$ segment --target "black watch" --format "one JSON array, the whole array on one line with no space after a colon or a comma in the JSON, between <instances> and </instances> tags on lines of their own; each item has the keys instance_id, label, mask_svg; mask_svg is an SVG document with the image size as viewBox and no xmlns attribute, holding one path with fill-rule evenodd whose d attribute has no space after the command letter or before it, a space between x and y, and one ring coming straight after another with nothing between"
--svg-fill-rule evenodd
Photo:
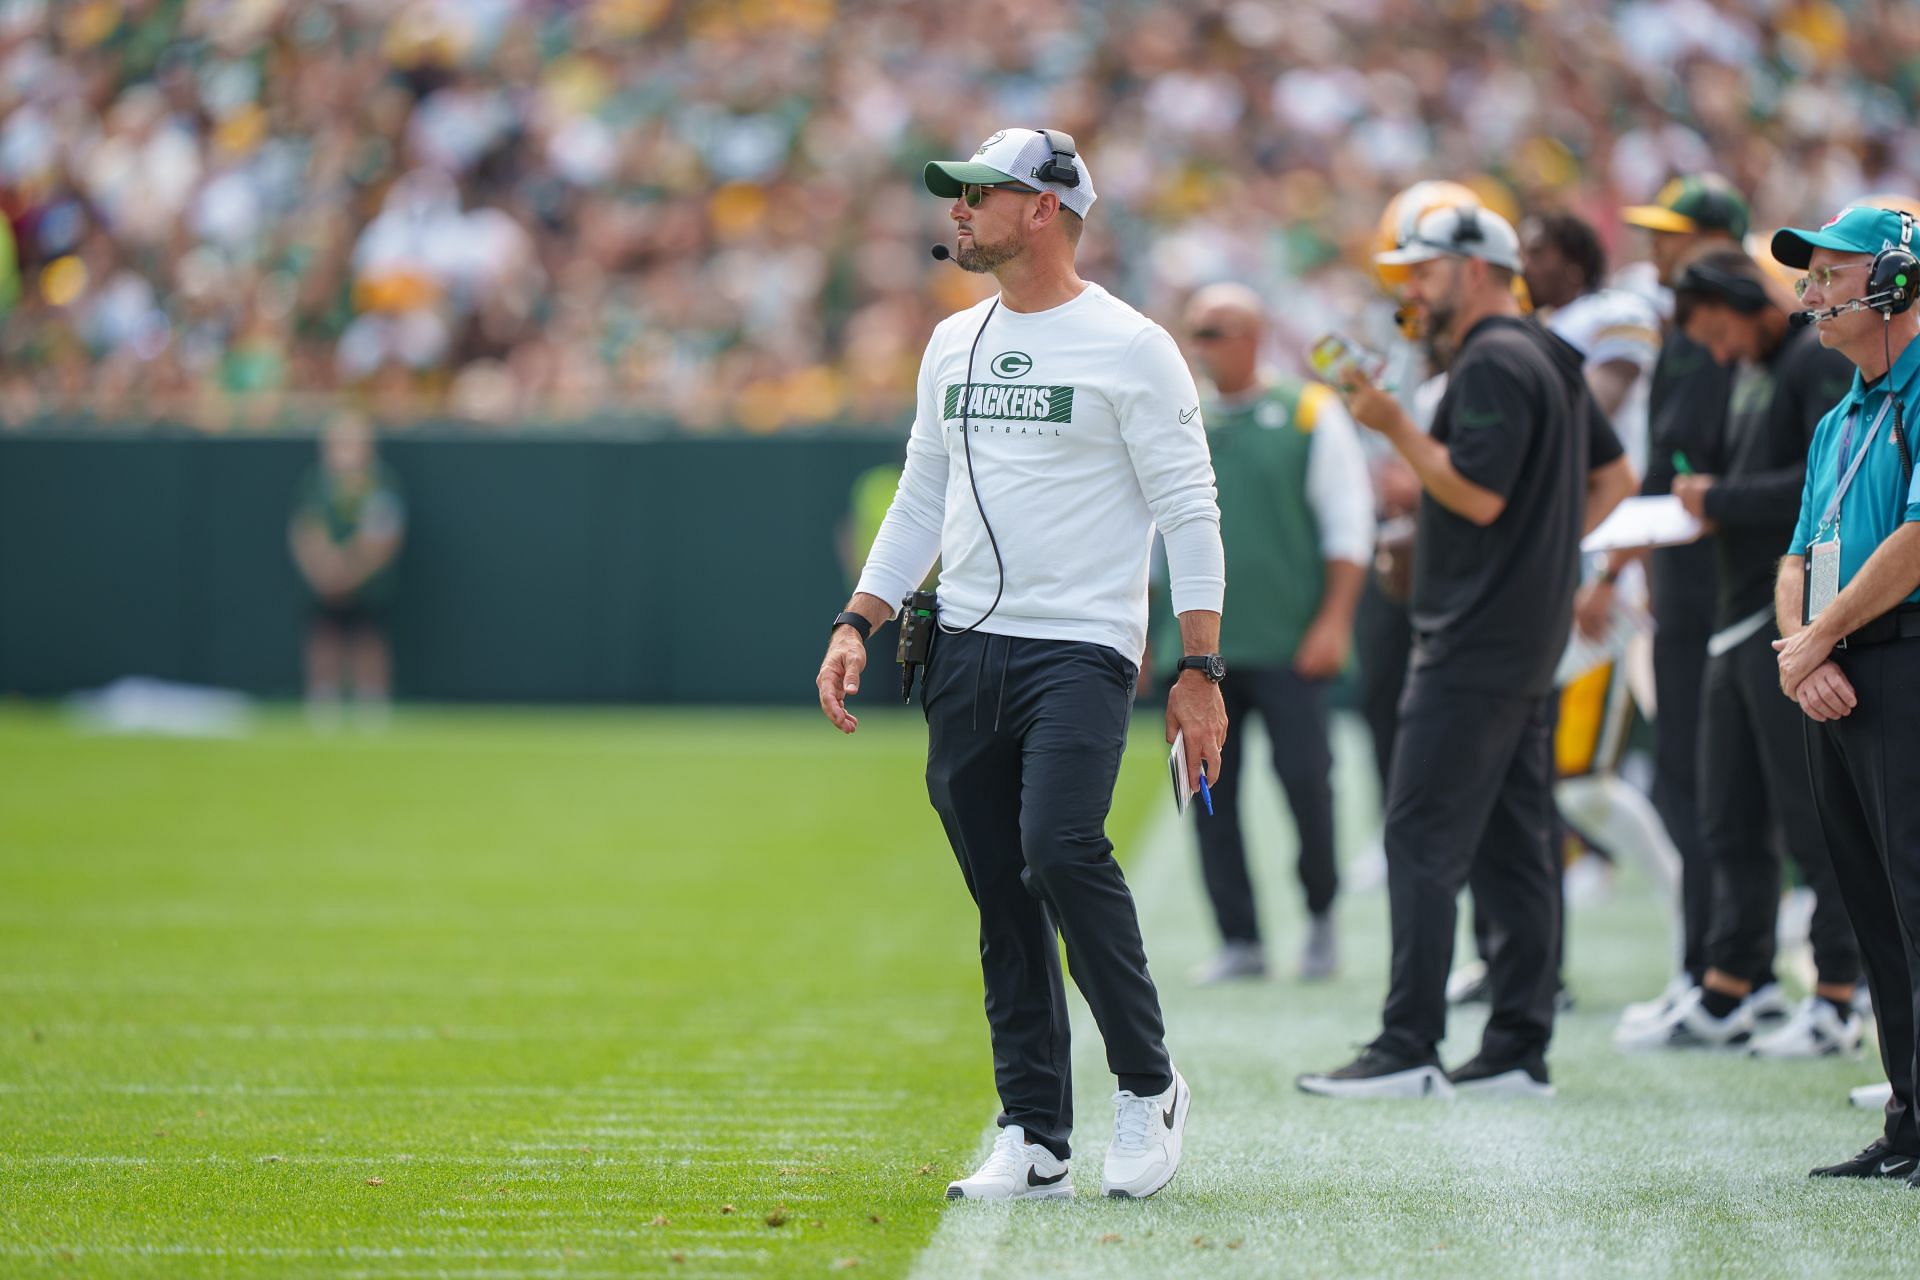
<instances>
[{"instance_id":1,"label":"black watch","mask_svg":"<svg viewBox=\"0 0 1920 1280\"><path fill-rule=\"evenodd\" d=\"M1189 655L1182 658L1177 665L1177 670L1183 672L1190 669L1200 671L1206 680L1217 685L1223 680L1226 674L1226 665L1222 657L1217 653L1198 655Z\"/></svg>"},{"instance_id":2,"label":"black watch","mask_svg":"<svg viewBox=\"0 0 1920 1280\"><path fill-rule=\"evenodd\" d=\"M829 631L837 629L840 625L848 625L853 627L864 641L869 638L872 630L872 624L866 617L857 612L849 610L836 614Z\"/></svg>"}]
</instances>

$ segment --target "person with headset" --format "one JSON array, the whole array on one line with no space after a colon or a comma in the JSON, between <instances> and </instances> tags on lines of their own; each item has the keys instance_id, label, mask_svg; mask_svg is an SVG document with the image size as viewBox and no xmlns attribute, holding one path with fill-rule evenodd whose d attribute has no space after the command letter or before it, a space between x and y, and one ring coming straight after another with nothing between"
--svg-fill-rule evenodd
<instances>
[{"instance_id":1,"label":"person with headset","mask_svg":"<svg viewBox=\"0 0 1920 1280\"><path fill-rule=\"evenodd\" d=\"M1916 977L1920 975L1920 492L1915 489L1910 429L1920 415L1920 320L1912 308L1920 281L1912 217L1899 211L1849 206L1818 230L1782 228L1770 242L1776 260L1806 272L1797 289L1823 345L1844 354L1858 370L1847 393L1820 420L1810 448L1796 526L1777 573L1776 617L1783 639L1775 642L1780 689L1799 704L1816 808L1860 950L1878 1025L1881 1057L1892 1089L1882 1134L1853 1158L1812 1170L1814 1177L1899 1178L1920 1189L1920 1113L1916 1113Z\"/></svg>"},{"instance_id":2,"label":"person with headset","mask_svg":"<svg viewBox=\"0 0 1920 1280\"><path fill-rule=\"evenodd\" d=\"M1758 1057L1812 1057L1857 1052L1863 1031L1852 1004L1861 963L1813 802L1797 710L1778 696L1773 591L1778 553L1796 518L1814 426L1851 383L1852 367L1839 352L1823 347L1814 329L1789 323L1798 303L1785 285L1736 247L1695 256L1675 280L1675 325L1692 341L1735 372L1726 430L1711 452L1696 455L1691 473L1674 478L1673 493L1710 531L1718 588L1700 713L1699 784L1701 830L1714 876L1704 978L1654 1020L1619 1027L1615 1041L1621 1048L1748 1047ZM1762 1037L1754 993L1773 985L1781 870L1775 823L1817 898L1811 928L1817 989L1785 1023Z\"/></svg>"},{"instance_id":3,"label":"person with headset","mask_svg":"<svg viewBox=\"0 0 1920 1280\"><path fill-rule=\"evenodd\" d=\"M1075 250L1095 195L1088 167L1064 132L1010 128L990 136L969 161L929 162L923 179L933 194L950 198L957 244L933 255L996 278L998 294L938 324L925 352L903 476L847 608L836 617L816 684L823 713L846 734L858 727L845 702L859 689L867 637L941 559L937 620L920 695L929 729L927 787L980 914L979 950L1001 1112L995 1149L976 1173L948 1185L948 1199L1056 1198L1074 1194L1068 1170L1073 1115L1068 1026L1058 938L1102 1036L1119 1091L1100 1190L1120 1199L1153 1195L1173 1177L1180 1160L1191 1092L1171 1060L1133 901L1105 831L1146 637L1149 556L1156 526L1163 537L1185 658L1166 710L1168 741L1183 737L1189 786L1219 771L1226 728L1218 634L1225 582L1217 493L1194 382L1172 336L1075 270Z\"/></svg>"},{"instance_id":4,"label":"person with headset","mask_svg":"<svg viewBox=\"0 0 1920 1280\"><path fill-rule=\"evenodd\" d=\"M1415 646L1394 751L1385 827L1393 962L1380 1035L1346 1066L1297 1077L1301 1090L1333 1097L1451 1097L1457 1087L1484 1094L1550 1095L1545 1055L1553 1026L1559 905L1553 831L1553 676L1571 624L1581 536L1634 488L1632 469L1584 378L1579 351L1520 315L1511 282L1521 266L1518 237L1509 222L1490 211L1469 206L1429 211L1403 246L1381 260L1411 268L1402 297L1419 313L1432 361L1450 377L1428 435L1396 401L1351 369L1341 379L1354 418L1389 441L1421 479L1412 600ZM1478 1056L1448 1073L1437 1058L1447 1014L1445 990L1454 945L1458 893L1469 883L1494 932L1489 961L1491 1012Z\"/></svg>"}]
</instances>

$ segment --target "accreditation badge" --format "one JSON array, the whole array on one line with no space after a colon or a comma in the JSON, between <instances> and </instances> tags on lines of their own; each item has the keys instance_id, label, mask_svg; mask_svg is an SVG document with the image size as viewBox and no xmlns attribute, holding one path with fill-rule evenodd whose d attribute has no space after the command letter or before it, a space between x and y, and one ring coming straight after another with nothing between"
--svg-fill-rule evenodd
<instances>
[{"instance_id":1,"label":"accreditation badge","mask_svg":"<svg viewBox=\"0 0 1920 1280\"><path fill-rule=\"evenodd\" d=\"M1837 596L1839 589L1841 543L1837 537L1830 541L1811 544L1806 562L1803 595L1803 624L1810 624Z\"/></svg>"}]
</instances>

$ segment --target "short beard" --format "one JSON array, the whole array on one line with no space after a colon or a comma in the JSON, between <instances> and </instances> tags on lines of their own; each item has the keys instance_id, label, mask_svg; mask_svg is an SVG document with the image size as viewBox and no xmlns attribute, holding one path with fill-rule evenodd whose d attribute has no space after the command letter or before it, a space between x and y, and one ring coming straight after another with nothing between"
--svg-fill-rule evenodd
<instances>
[{"instance_id":1,"label":"short beard","mask_svg":"<svg viewBox=\"0 0 1920 1280\"><path fill-rule=\"evenodd\" d=\"M1423 339L1430 366L1434 372L1444 371L1449 367L1454 350L1446 332L1451 328L1456 309L1451 304L1443 308L1429 309L1425 317Z\"/></svg>"},{"instance_id":2,"label":"short beard","mask_svg":"<svg viewBox=\"0 0 1920 1280\"><path fill-rule=\"evenodd\" d=\"M996 244L983 244L969 236L969 243L960 247L955 256L955 263L963 269L975 273L988 273L1013 260L1020 255L1024 247L1015 236L1011 235Z\"/></svg>"}]
</instances>

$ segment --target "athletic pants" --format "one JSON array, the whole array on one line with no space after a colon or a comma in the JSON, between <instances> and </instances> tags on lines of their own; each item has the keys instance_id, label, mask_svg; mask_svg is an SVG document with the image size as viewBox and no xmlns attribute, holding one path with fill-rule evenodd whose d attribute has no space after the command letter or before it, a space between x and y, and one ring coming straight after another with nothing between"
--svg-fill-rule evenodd
<instances>
[{"instance_id":1,"label":"athletic pants","mask_svg":"<svg viewBox=\"0 0 1920 1280\"><path fill-rule=\"evenodd\" d=\"M1370 573L1357 610L1355 639L1358 656L1362 711L1372 738L1382 803L1389 792L1389 778L1401 698L1404 692L1412 644L1412 632L1407 603L1390 600L1381 590L1377 576Z\"/></svg>"},{"instance_id":2,"label":"athletic pants","mask_svg":"<svg viewBox=\"0 0 1920 1280\"><path fill-rule=\"evenodd\" d=\"M1064 937L1069 968L1105 1040L1108 1064L1121 1086L1145 1097L1163 1092L1173 1082L1159 1002L1148 968L1133 901L1104 829L1126 737L1138 668L1109 646L974 633L937 635L922 694L929 730L927 785L980 916L979 944L1002 1125L1022 1125L1028 1137L1067 1159L1072 1125L1069 1018L1056 937Z\"/></svg>"},{"instance_id":3,"label":"athletic pants","mask_svg":"<svg viewBox=\"0 0 1920 1280\"><path fill-rule=\"evenodd\" d=\"M1701 717L1699 772L1702 835L1713 872L1713 911L1706 952L1710 966L1757 987L1773 981L1782 864L1773 833L1776 822L1816 899L1810 932L1817 976L1821 983L1850 984L1859 980L1860 956L1838 887L1810 785L1801 725L1806 716L1780 692L1773 626L1768 624L1730 651L1708 659Z\"/></svg>"},{"instance_id":4,"label":"athletic pants","mask_svg":"<svg viewBox=\"0 0 1920 1280\"><path fill-rule=\"evenodd\" d=\"M1920 1155L1920 1129L1915 1112L1916 975L1920 975L1920 638L1835 651L1833 656L1856 692L1859 704L1841 720L1819 723L1803 717L1803 731L1814 795L1839 890L1853 926L1874 1006L1882 1061L1894 1093L1886 1109L1885 1136L1894 1151Z\"/></svg>"},{"instance_id":5,"label":"athletic pants","mask_svg":"<svg viewBox=\"0 0 1920 1280\"><path fill-rule=\"evenodd\" d=\"M1654 728L1654 777L1651 799L1682 861L1683 967L1697 985L1707 968L1707 938L1713 915L1713 875L1700 827L1697 781L1700 713L1717 568L1710 545L1655 550L1650 557L1654 614L1653 665L1657 706Z\"/></svg>"},{"instance_id":6,"label":"athletic pants","mask_svg":"<svg viewBox=\"0 0 1920 1280\"><path fill-rule=\"evenodd\" d=\"M1238 791L1247 722L1257 713L1270 739L1273 764L1292 810L1299 839L1298 876L1304 889L1308 911L1317 917L1331 909L1337 889L1330 745L1324 681L1308 679L1289 669L1235 667L1221 687L1230 726L1217 778L1210 780L1215 813L1209 818L1199 806L1194 807L1205 886L1224 940L1257 943L1260 935L1241 822Z\"/></svg>"},{"instance_id":7,"label":"athletic pants","mask_svg":"<svg viewBox=\"0 0 1920 1280\"><path fill-rule=\"evenodd\" d=\"M1490 926L1489 973L1491 1012L1482 1040L1483 1055L1502 1061L1543 1055L1551 1036L1559 924L1558 859L1553 848L1553 697L1487 692L1448 686L1445 665L1412 670L1401 708L1386 821L1386 847L1392 943L1391 977L1378 1046L1412 1059L1432 1058L1446 1029L1445 987L1454 951L1458 893L1467 885Z\"/></svg>"}]
</instances>

